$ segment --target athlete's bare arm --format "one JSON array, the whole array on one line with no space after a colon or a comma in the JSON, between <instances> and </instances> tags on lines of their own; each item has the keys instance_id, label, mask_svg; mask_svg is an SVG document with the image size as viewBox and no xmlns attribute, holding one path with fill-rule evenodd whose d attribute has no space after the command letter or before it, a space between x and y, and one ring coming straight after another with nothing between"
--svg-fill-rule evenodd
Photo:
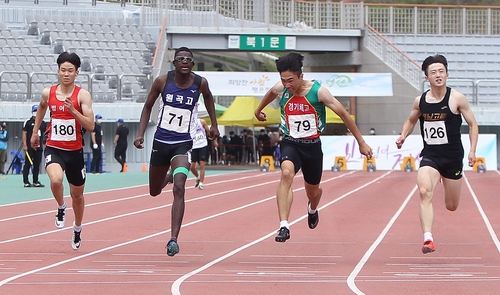
<instances>
[{"instance_id":1,"label":"athlete's bare arm","mask_svg":"<svg viewBox=\"0 0 500 295\"><path fill-rule=\"evenodd\" d=\"M218 138L220 134L218 129L218 125L216 117L215 106L212 94L210 90L208 85L208 81L204 78L202 78L202 81L200 87L200 92L203 96L205 106L209 115L211 121L211 125L209 133L209 139L213 140L214 139Z\"/></svg>"},{"instance_id":2,"label":"athlete's bare arm","mask_svg":"<svg viewBox=\"0 0 500 295\"><path fill-rule=\"evenodd\" d=\"M80 89L78 96L78 100L80 107L82 111L81 113L75 109L73 103L69 97L66 98L64 103L66 108L75 118L81 125L84 128L91 133L93 131L95 126L94 119L94 115L92 107L92 98L90 93L84 89Z\"/></svg>"},{"instance_id":3,"label":"athlete's bare arm","mask_svg":"<svg viewBox=\"0 0 500 295\"><path fill-rule=\"evenodd\" d=\"M134 141L134 146L139 149L144 148L143 144L144 140L144 134L151 115L152 108L162 91L165 86L167 78L167 75L161 75L154 80L152 87L144 104L141 114L138 132L136 139Z\"/></svg>"},{"instance_id":4,"label":"athlete's bare arm","mask_svg":"<svg viewBox=\"0 0 500 295\"><path fill-rule=\"evenodd\" d=\"M396 141L397 148L400 149L408 135L412 133L417 122L419 117L421 116L421 112L419 107L420 97L421 96L419 96L414 99L413 107L408 118L405 122L403 126L402 131L400 136Z\"/></svg>"},{"instance_id":5,"label":"athlete's bare arm","mask_svg":"<svg viewBox=\"0 0 500 295\"><path fill-rule=\"evenodd\" d=\"M368 144L364 140L357 126L352 118L343 105L324 87L320 87L318 91L318 97L319 101L336 113L340 117L356 139L360 147L361 154L365 155L369 160L372 156L372 150Z\"/></svg>"},{"instance_id":6,"label":"athlete's bare arm","mask_svg":"<svg viewBox=\"0 0 500 295\"><path fill-rule=\"evenodd\" d=\"M32 133L32 135L30 141L31 147L36 150L40 145L39 129L42 121L45 116L48 105L48 100L50 92L50 88L44 88L42 91L41 100L39 104Z\"/></svg>"},{"instance_id":7,"label":"athlete's bare arm","mask_svg":"<svg viewBox=\"0 0 500 295\"><path fill-rule=\"evenodd\" d=\"M473 166L476 160L476 156L475 154L478 140L478 136L479 130L478 125L472 110L466 97L462 93L454 91L454 95L450 98L456 103L457 107L457 111L462 114L463 117L467 123L469 127L469 131L470 149L468 157L468 162L469 166Z\"/></svg>"},{"instance_id":8,"label":"athlete's bare arm","mask_svg":"<svg viewBox=\"0 0 500 295\"><path fill-rule=\"evenodd\" d=\"M270 103L280 95L283 93L284 87L282 83L283 82L277 82L265 95L257 108L254 113L255 117L260 121L266 121L267 117L263 109Z\"/></svg>"}]
</instances>

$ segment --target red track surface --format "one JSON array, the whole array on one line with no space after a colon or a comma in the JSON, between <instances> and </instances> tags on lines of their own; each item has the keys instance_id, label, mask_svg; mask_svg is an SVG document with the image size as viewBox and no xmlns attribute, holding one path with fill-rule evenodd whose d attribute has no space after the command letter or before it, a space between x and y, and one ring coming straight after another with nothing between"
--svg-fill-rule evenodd
<instances>
[{"instance_id":1,"label":"red track surface","mask_svg":"<svg viewBox=\"0 0 500 295\"><path fill-rule=\"evenodd\" d=\"M179 294L187 295L236 294L414 294L422 292L437 294L496 294L500 286L500 244L496 237L500 230L500 199L498 193L500 175L496 170L481 174L468 172L463 183L461 203L456 212L446 211L440 186L433 202L436 215L433 233L437 249L435 253L424 255L420 252L422 237L418 217L418 195L415 190L416 173L379 171L375 172L324 172L322 185L324 193L320 206L320 224L315 230L308 230L306 218L306 201L301 177L297 176L294 184L295 196L291 214L291 239L284 243L273 242L279 222L274 195L279 178L279 172L264 173L254 171L207 177L204 191L193 188L193 181L188 182L186 211L179 239L180 253L173 257L166 256L164 247L170 236L170 208L172 197L170 187L156 198L149 197L147 186L87 194L82 247L77 252L70 249L72 210L67 210L66 228L59 230L54 227L55 200L34 202L0 207L0 294L52 294L56 293L83 294Z\"/></svg>"}]
</instances>

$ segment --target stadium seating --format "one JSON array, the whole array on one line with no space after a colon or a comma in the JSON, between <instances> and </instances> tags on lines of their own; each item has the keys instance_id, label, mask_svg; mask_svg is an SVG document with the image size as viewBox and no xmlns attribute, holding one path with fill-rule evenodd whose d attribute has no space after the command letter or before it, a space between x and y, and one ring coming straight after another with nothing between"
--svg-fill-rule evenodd
<instances>
[{"instance_id":1,"label":"stadium seating","mask_svg":"<svg viewBox=\"0 0 500 295\"><path fill-rule=\"evenodd\" d=\"M79 55L82 60L80 74L95 75L91 81L92 85L91 89L96 89L94 95L97 101L108 102L114 102L122 95L124 90L129 92L125 94L127 101L136 101L138 96L134 94L134 89L144 89L146 74L141 70L145 67L150 67L156 50L156 44L148 33L131 19L85 17L76 18L67 16L51 15L26 15L24 30L17 27L10 28L4 23L0 22L0 72L4 72L0 78L0 99L16 101L26 99L38 99L42 89L58 81L56 74L57 69L56 60L58 54L63 51L74 52ZM30 79L31 74L31 83L32 97L28 97L28 86ZM21 76L6 72L23 72L27 74ZM119 89L117 79L125 75Z\"/></svg>"}]
</instances>

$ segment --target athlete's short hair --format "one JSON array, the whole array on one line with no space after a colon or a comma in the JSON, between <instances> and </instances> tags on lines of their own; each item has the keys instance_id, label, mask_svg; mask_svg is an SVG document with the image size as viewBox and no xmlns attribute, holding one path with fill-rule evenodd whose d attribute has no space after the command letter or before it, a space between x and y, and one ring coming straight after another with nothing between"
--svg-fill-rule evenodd
<instances>
[{"instance_id":1,"label":"athlete's short hair","mask_svg":"<svg viewBox=\"0 0 500 295\"><path fill-rule=\"evenodd\" d=\"M64 52L60 54L57 59L58 68L60 68L61 64L65 63L63 62L68 62L74 65L77 71L81 65L81 61L79 56L75 53L72 53Z\"/></svg>"},{"instance_id":2,"label":"athlete's short hair","mask_svg":"<svg viewBox=\"0 0 500 295\"><path fill-rule=\"evenodd\" d=\"M296 52L291 52L276 60L276 67L279 73L281 73L285 71L290 71L297 75L298 76L303 73L302 72L303 62L304 56Z\"/></svg>"},{"instance_id":3,"label":"athlete's short hair","mask_svg":"<svg viewBox=\"0 0 500 295\"><path fill-rule=\"evenodd\" d=\"M446 69L446 72L448 72L448 64L446 59L443 55L437 54L433 56L429 56L423 61L422 66L422 70L426 76L428 75L427 70L430 65L434 63L440 63L444 65Z\"/></svg>"},{"instance_id":4,"label":"athlete's short hair","mask_svg":"<svg viewBox=\"0 0 500 295\"><path fill-rule=\"evenodd\" d=\"M176 57L178 53L183 51L188 52L190 53L193 58L194 56L192 52L189 48L185 47L179 47L181 48L176 49L174 54L174 58Z\"/></svg>"}]
</instances>

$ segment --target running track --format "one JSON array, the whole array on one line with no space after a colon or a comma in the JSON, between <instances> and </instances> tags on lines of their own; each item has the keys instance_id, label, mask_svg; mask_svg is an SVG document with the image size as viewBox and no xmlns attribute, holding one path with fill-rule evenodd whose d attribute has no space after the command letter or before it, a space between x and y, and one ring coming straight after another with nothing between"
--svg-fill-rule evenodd
<instances>
[{"instance_id":1,"label":"running track","mask_svg":"<svg viewBox=\"0 0 500 295\"><path fill-rule=\"evenodd\" d=\"M166 256L164 247L170 236L171 185L157 198L149 197L146 185L86 194L86 209L80 250L72 251L70 243L73 212L68 209L66 227L59 230L54 227L55 200L45 200L0 206L0 294L173 294L177 295L242 294L416 294L424 292L435 294L496 294L500 286L500 244L497 237L500 232L500 199L498 195L500 172L492 171L482 174L468 171L463 182L461 204L456 212L445 211L441 185L433 202L436 215L433 233L437 249L435 253L424 255L420 252L422 237L418 217L418 196L415 185L416 172L380 171L369 173L364 171L324 172L322 185L324 193L320 206L320 223L315 230L308 230L306 216L306 200L300 176L296 177L294 185L294 201L291 214L291 239L284 243L274 242L278 224L275 191L279 178L279 172L248 171L207 177L204 191L193 188L194 180L188 180L186 211L179 239L180 253L173 257Z\"/></svg>"}]
</instances>

